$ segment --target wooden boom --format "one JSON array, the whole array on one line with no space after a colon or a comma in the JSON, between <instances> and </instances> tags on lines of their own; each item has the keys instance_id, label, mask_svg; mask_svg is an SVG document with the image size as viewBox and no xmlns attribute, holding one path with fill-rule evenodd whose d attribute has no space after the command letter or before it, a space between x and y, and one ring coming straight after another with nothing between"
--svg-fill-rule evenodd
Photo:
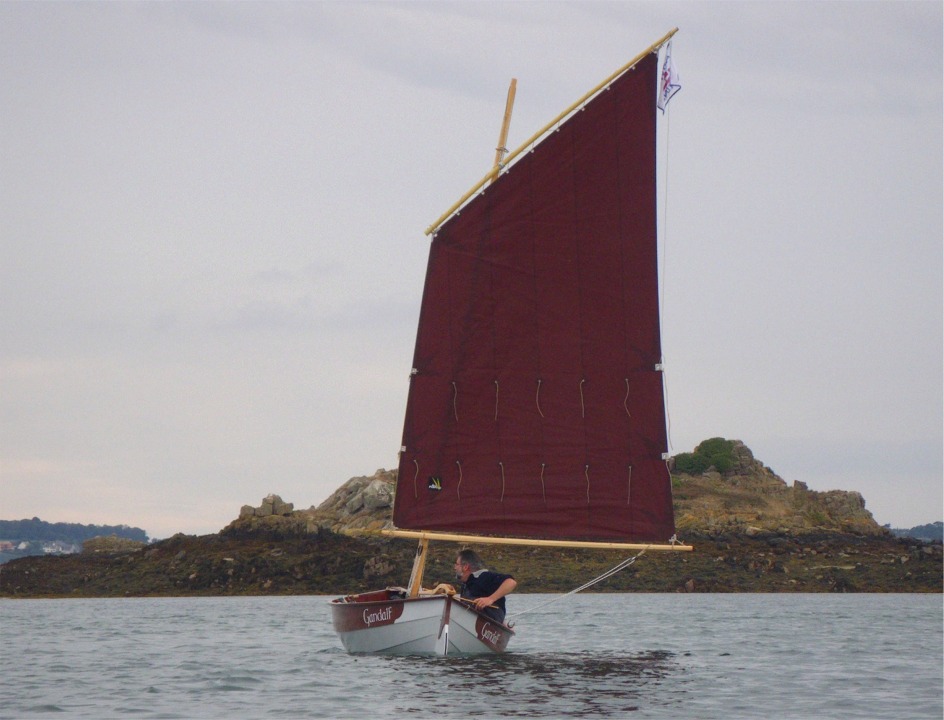
<instances>
[{"instance_id":1,"label":"wooden boom","mask_svg":"<svg viewBox=\"0 0 944 720\"><path fill-rule=\"evenodd\" d=\"M603 542L589 541L548 540L471 535L421 531L414 531L394 529L380 531L384 536L437 541L489 544L519 545L537 547L555 547L578 548L605 550L637 550L692 551L694 546L679 544Z\"/></svg>"}]
</instances>

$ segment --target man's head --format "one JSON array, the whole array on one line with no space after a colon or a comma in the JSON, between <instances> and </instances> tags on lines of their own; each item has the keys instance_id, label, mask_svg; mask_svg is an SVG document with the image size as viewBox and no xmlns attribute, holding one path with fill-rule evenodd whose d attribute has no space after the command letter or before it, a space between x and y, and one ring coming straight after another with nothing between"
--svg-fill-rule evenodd
<instances>
[{"instance_id":1,"label":"man's head","mask_svg":"<svg viewBox=\"0 0 944 720\"><path fill-rule=\"evenodd\" d=\"M483 567L482 561L475 551L468 549L462 549L457 556L455 566L456 577L463 582L467 580L469 575Z\"/></svg>"}]
</instances>

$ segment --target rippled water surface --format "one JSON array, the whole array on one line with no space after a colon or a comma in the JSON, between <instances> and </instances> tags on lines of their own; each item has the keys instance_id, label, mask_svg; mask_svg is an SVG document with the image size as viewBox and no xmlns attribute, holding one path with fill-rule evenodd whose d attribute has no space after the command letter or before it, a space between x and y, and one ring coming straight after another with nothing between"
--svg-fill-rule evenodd
<instances>
[{"instance_id":1,"label":"rippled water surface","mask_svg":"<svg viewBox=\"0 0 944 720\"><path fill-rule=\"evenodd\" d=\"M206 598L0 601L0 719L47 718L379 718L557 717L716 718L942 718L942 627L944 612L941 595L600 595L572 596L517 618L517 634L507 655L464 658L353 656L345 654L331 628L327 597ZM509 601L511 614L542 604L551 596L518 594Z\"/></svg>"}]
</instances>

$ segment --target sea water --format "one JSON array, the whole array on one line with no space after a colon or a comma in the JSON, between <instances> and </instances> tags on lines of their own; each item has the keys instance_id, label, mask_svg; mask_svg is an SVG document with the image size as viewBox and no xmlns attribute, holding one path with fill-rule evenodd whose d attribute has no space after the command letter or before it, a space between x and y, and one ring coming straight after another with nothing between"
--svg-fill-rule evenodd
<instances>
[{"instance_id":1,"label":"sea water","mask_svg":"<svg viewBox=\"0 0 944 720\"><path fill-rule=\"evenodd\" d=\"M0 601L0 719L57 718L379 718L560 717L603 718L855 718L910 719L942 717L942 626L944 619L943 595L717 595L599 594L568 596L540 608L554 596L515 594L508 601L517 632L506 655L438 658L347 655L332 630L328 602L324 596Z\"/></svg>"}]
</instances>

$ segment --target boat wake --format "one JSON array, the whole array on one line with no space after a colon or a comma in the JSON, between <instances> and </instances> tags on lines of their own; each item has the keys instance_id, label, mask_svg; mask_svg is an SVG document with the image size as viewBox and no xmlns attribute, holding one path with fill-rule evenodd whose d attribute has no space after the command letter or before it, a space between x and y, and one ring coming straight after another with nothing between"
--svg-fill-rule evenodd
<instances>
[{"instance_id":1,"label":"boat wake","mask_svg":"<svg viewBox=\"0 0 944 720\"><path fill-rule=\"evenodd\" d=\"M424 680L411 689L411 707L415 708L417 702L432 713L448 717L460 704L466 716L484 715L499 711L502 717L610 717L658 704L657 688L667 679L683 674L684 670L672 652L651 650L634 653L604 652L548 653L531 654L511 652L499 655L437 658L405 657L389 657L388 662L395 664L398 676Z\"/></svg>"}]
</instances>

